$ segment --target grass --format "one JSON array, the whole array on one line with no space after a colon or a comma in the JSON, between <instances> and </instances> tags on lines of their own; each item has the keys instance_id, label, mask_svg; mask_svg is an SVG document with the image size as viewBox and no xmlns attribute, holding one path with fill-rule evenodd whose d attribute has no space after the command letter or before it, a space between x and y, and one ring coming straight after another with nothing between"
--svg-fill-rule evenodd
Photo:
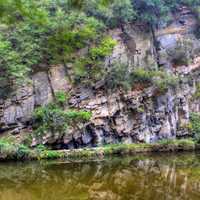
<instances>
[{"instance_id":1,"label":"grass","mask_svg":"<svg viewBox=\"0 0 200 200\"><path fill-rule=\"evenodd\" d=\"M16 144L6 140L2 139L0 141L0 160L25 160L29 158L32 153L31 149L26 146L22 144Z\"/></svg>"},{"instance_id":2,"label":"grass","mask_svg":"<svg viewBox=\"0 0 200 200\"><path fill-rule=\"evenodd\" d=\"M173 145L171 144L176 145L195 145L196 142L191 138L187 139L182 139L176 140L178 139L173 140L169 140L169 139L159 141L158 144L165 145L171 145L169 144Z\"/></svg>"},{"instance_id":3,"label":"grass","mask_svg":"<svg viewBox=\"0 0 200 200\"><path fill-rule=\"evenodd\" d=\"M186 151L190 151L200 149L200 146L196 144L195 140L188 138L190 139L170 140L162 140L155 144L137 143L139 144L115 144L94 148L83 149L65 150L48 150L44 145L40 145L33 149L21 144L15 144L9 141L4 140L0 138L0 160L30 160L53 159L68 159L72 160L93 159L103 158L104 156L115 155L115 154L120 155L143 153L154 152L169 152Z\"/></svg>"}]
</instances>

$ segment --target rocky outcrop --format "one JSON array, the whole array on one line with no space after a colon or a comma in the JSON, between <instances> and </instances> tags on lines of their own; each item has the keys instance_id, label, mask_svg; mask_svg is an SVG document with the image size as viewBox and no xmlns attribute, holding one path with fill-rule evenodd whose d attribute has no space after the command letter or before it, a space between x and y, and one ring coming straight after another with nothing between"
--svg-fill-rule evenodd
<instances>
[{"instance_id":1,"label":"rocky outcrop","mask_svg":"<svg viewBox=\"0 0 200 200\"><path fill-rule=\"evenodd\" d=\"M200 50L200 41L196 38L195 33L198 25L198 21L192 11L185 7L180 7L178 12L170 16L172 19L170 25L162 24L157 31L155 29L155 36L157 44L158 62L159 66L163 67L167 70L172 70L175 68L185 65L191 64L199 54Z\"/></svg>"},{"instance_id":2,"label":"rocky outcrop","mask_svg":"<svg viewBox=\"0 0 200 200\"><path fill-rule=\"evenodd\" d=\"M127 94L121 93L120 92L106 96L101 93L82 101L79 103L73 104L79 108L90 110L93 115L90 126L90 130L92 135L91 140L95 137L95 141L98 145L122 142L124 143L143 142L152 143L158 140L163 139L180 137L189 136L190 134L187 129L189 122L189 114L193 111L199 112L199 103L192 100L194 94L196 90L196 83L197 79L191 81L187 79L175 89L169 89L165 94L157 94L155 89L153 87L138 91L132 91ZM74 96L73 103L76 101Z\"/></svg>"},{"instance_id":3,"label":"rocky outcrop","mask_svg":"<svg viewBox=\"0 0 200 200\"><path fill-rule=\"evenodd\" d=\"M180 84L175 88L170 88L164 93L160 93L153 87L135 89L126 93L121 91L111 94L106 93L100 89L95 91L85 88L80 89L75 89L69 102L72 107L88 110L92 112L92 117L91 121L82 131L70 130L62 139L54 138L50 142L60 148L74 148L88 146L94 146L120 142L124 143L143 142L152 143L165 138L185 137L190 136L190 132L188 131L189 117L190 112L200 112L200 106L199 99L194 97L198 89L198 85L200 81L199 75L200 59L200 40L196 38L195 33L197 26L197 21L194 14L187 7L181 7L178 13L171 14L171 24L166 24L161 22L159 28L148 32L145 30L145 26L140 24L129 25L125 26L124 30L116 29L108 33L119 42L115 48L112 55L106 59L106 66L115 63L127 64L130 66L148 68L158 68L179 75L181 79ZM31 118L33 110L38 106L45 105L52 101L56 92L62 90L68 92L71 88L65 76L65 70L63 66L54 66L48 70L39 70L33 74L31 83L24 86L13 93L10 98L0 101L0 132L4 133L8 131L15 134L19 134L21 129L27 129L30 125Z\"/></svg>"},{"instance_id":4,"label":"rocky outcrop","mask_svg":"<svg viewBox=\"0 0 200 200\"><path fill-rule=\"evenodd\" d=\"M50 72L44 71L40 71L35 73L27 84L19 88L15 91L13 91L9 98L5 100L1 100L0 105L1 110L0 113L0 132L4 132L9 130L13 133L20 133L20 130L28 127L31 120L34 109L38 106L42 106L47 104L53 100L54 94L58 91L64 91L68 90L68 84L64 74L64 66L56 66L51 68Z\"/></svg>"},{"instance_id":5,"label":"rocky outcrop","mask_svg":"<svg viewBox=\"0 0 200 200\"><path fill-rule=\"evenodd\" d=\"M120 29L115 29L109 32L109 33L117 42L117 44L113 51L113 53L106 61L106 63L112 64L117 62L119 64L123 64L131 66L142 67L146 68L155 67L157 66L157 62L156 59L154 41L153 36L150 32L146 32L145 25L128 25L126 26L125 27L125 32Z\"/></svg>"}]
</instances>

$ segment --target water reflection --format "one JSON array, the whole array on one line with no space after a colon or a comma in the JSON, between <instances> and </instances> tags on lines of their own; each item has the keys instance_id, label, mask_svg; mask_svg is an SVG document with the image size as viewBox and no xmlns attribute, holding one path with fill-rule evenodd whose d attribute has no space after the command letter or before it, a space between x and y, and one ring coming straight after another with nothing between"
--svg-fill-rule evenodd
<instances>
[{"instance_id":1,"label":"water reflection","mask_svg":"<svg viewBox=\"0 0 200 200\"><path fill-rule=\"evenodd\" d=\"M95 200L168 200L200 199L200 155L196 154L172 155L164 154L155 156L146 156L108 159L102 162L96 162L73 164L56 162L38 163L14 163L0 164L0 200L84 200L88 199Z\"/></svg>"}]
</instances>

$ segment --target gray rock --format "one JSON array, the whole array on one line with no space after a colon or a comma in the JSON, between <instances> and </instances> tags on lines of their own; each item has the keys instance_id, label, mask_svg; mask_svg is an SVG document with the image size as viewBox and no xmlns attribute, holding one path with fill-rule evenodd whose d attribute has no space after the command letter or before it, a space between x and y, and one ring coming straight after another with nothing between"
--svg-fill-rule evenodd
<instances>
[{"instance_id":1,"label":"gray rock","mask_svg":"<svg viewBox=\"0 0 200 200\"><path fill-rule=\"evenodd\" d=\"M34 74L32 79L33 79L34 90L35 106L38 106L45 105L52 101L53 99L52 93L52 89L49 80L47 72L39 72L35 74Z\"/></svg>"}]
</instances>

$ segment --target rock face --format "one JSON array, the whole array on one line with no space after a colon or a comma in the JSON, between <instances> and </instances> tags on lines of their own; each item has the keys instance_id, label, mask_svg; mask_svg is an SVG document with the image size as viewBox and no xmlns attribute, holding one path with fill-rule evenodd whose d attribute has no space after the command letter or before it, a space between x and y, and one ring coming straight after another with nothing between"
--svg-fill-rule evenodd
<instances>
[{"instance_id":1,"label":"rock face","mask_svg":"<svg viewBox=\"0 0 200 200\"><path fill-rule=\"evenodd\" d=\"M127 94L121 93L117 93L106 96L102 94L98 94L79 103L76 107L87 109L92 111L93 115L90 126L91 135L95 138L95 143L100 145L121 142L125 143L142 142L152 143L158 140L163 139L180 137L189 136L190 134L187 129L189 122L189 115L191 111L199 112L199 105L198 101L192 101L192 99L196 90L196 82L197 78L190 83L187 79L179 86L175 89L169 89L165 94L157 94L155 88L149 88L139 91L132 91ZM81 144L80 145L84 144L83 140Z\"/></svg>"},{"instance_id":2,"label":"rock face","mask_svg":"<svg viewBox=\"0 0 200 200\"><path fill-rule=\"evenodd\" d=\"M8 99L0 101L0 132L4 133L2 132L9 130L19 130L27 127L31 120L34 109L38 106L46 105L53 100L53 96L55 92L63 90L64 91L68 90L68 84L64 76L64 70L63 66L56 66L51 68L51 72L44 71L40 71L36 73L32 76L32 80L31 83L28 83L22 87L13 92Z\"/></svg>"},{"instance_id":3,"label":"rock face","mask_svg":"<svg viewBox=\"0 0 200 200\"><path fill-rule=\"evenodd\" d=\"M112 56L111 56L105 61L110 64L117 62L118 63L132 65L139 67L143 67L147 68L151 67L155 67L157 64L155 56L155 48L154 44L153 35L145 30L145 26L130 25L125 27L126 32L124 32L120 29L115 29L111 31L110 30L110 34L118 43L118 44L114 49Z\"/></svg>"},{"instance_id":4,"label":"rock face","mask_svg":"<svg viewBox=\"0 0 200 200\"><path fill-rule=\"evenodd\" d=\"M179 67L190 63L191 64L195 57L199 55L200 45L200 41L196 38L195 34L198 24L196 19L192 12L185 7L181 7L179 11L175 14L171 16L172 20L171 24L167 26L165 25L156 30L155 31L156 42L158 43L157 51L158 57L158 61L159 65L163 67L167 70L172 70L173 67Z\"/></svg>"},{"instance_id":5,"label":"rock face","mask_svg":"<svg viewBox=\"0 0 200 200\"><path fill-rule=\"evenodd\" d=\"M119 29L111 30L109 34L119 42L115 48L112 55L106 59L106 65L114 63L130 64L136 67L155 68L159 68L181 76L181 83L175 88L169 88L165 93L160 93L153 87L132 90L127 93L121 91L111 94L107 94L100 90L94 91L87 89L81 89L69 100L72 107L88 110L92 112L92 117L91 122L81 131L70 130L72 134L67 134L60 140L53 139L51 143L57 143L58 146L66 148L73 148L87 146L93 146L121 142L125 143L142 142L151 143L161 139L167 138L186 137L190 135L187 128L189 123L189 116L190 112L200 112L200 104L199 99L194 97L200 82L200 40L195 36L195 32L197 25L197 21L191 11L187 7L182 7L176 14L172 15L172 19L169 25L162 24L158 29L149 32L145 31L144 26L140 25L130 25L125 27L125 32ZM0 100L0 133L8 131L19 135L21 130L29 127L33 110L38 106L45 105L52 101L56 91L69 91L70 87L65 77L65 71L63 66L53 66L50 70L40 70L32 75L32 83L19 88L11 97L5 100Z\"/></svg>"}]
</instances>

